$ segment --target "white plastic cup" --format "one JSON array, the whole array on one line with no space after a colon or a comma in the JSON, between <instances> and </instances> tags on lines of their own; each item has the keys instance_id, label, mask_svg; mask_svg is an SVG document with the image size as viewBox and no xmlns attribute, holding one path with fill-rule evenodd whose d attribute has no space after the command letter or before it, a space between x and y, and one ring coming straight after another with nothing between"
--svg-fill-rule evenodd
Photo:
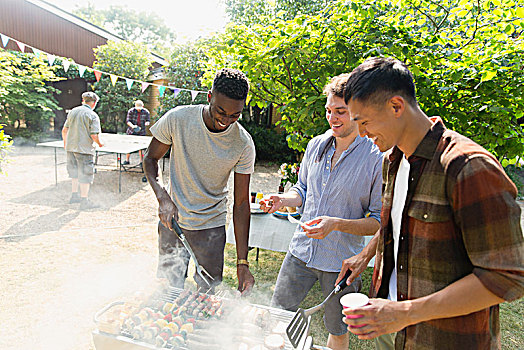
<instances>
[{"instance_id":1,"label":"white plastic cup","mask_svg":"<svg viewBox=\"0 0 524 350\"><path fill-rule=\"evenodd\" d=\"M369 304L369 298L365 294L359 293L350 293L345 295L340 298L340 302L344 310L345 309L350 309L363 306ZM363 317L363 315L346 315L346 318L350 319L354 319ZM354 327L362 327L366 325L360 325L358 326L351 326Z\"/></svg>"}]
</instances>

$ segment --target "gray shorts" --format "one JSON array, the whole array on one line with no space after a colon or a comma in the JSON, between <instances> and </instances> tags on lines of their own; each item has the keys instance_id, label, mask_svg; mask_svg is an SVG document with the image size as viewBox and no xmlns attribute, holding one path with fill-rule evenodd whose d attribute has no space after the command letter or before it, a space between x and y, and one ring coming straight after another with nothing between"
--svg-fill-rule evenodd
<instances>
[{"instance_id":1,"label":"gray shorts","mask_svg":"<svg viewBox=\"0 0 524 350\"><path fill-rule=\"evenodd\" d=\"M224 259L224 250L226 239L225 226L200 230L190 230L182 229L187 241L191 247L199 263L214 279L212 283L213 286L220 284L222 280ZM159 259L157 271L157 276L167 278L172 286L180 288L184 288L184 283L186 278L190 256L177 235L159 222L158 228L159 236ZM199 288L205 290L210 289L195 271L194 278Z\"/></svg>"},{"instance_id":2,"label":"gray shorts","mask_svg":"<svg viewBox=\"0 0 524 350\"><path fill-rule=\"evenodd\" d=\"M271 306L280 308L291 311L296 311L316 281L319 281L324 298L326 298L334 288L334 284L338 276L337 272L326 272L307 267L305 263L288 252L282 264L277 280L274 293L271 302ZM330 334L337 336L347 333L347 326L343 321L342 307L339 301L341 296L353 292L359 292L362 287L362 280L359 278L349 286L326 303L324 307L324 323L326 328Z\"/></svg>"},{"instance_id":3,"label":"gray shorts","mask_svg":"<svg viewBox=\"0 0 524 350\"><path fill-rule=\"evenodd\" d=\"M94 156L90 154L77 153L73 152L67 152L67 170L70 178L78 179L79 183L88 184L93 183L94 177Z\"/></svg>"}]
</instances>

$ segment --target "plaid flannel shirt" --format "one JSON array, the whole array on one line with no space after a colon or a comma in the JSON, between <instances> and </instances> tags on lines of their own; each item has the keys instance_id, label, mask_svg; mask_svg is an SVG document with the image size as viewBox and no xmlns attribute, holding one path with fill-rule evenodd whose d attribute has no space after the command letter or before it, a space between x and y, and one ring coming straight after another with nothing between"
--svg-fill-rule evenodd
<instances>
[{"instance_id":1,"label":"plaid flannel shirt","mask_svg":"<svg viewBox=\"0 0 524 350\"><path fill-rule=\"evenodd\" d=\"M142 108L140 112L136 108L134 107L128 110L126 121L126 126L128 122L129 122L140 127L140 131L134 132L132 128L128 126L125 134L132 135L139 135L143 136L146 135L146 127L145 123L150 121L150 112L146 108ZM138 123L138 118L139 112L140 114L140 123Z\"/></svg>"},{"instance_id":2,"label":"plaid flannel shirt","mask_svg":"<svg viewBox=\"0 0 524 350\"><path fill-rule=\"evenodd\" d=\"M410 167L407 196L403 212L397 260L397 301L416 299L438 291L472 272L488 290L509 302L524 296L524 246L520 218L520 208L516 200L517 189L493 155L466 137L445 128L440 118L434 116L432 127L409 159ZM464 316L432 320L407 327L396 334L395 349L500 349L499 307L496 305ZM372 284L370 292L371 297L387 298L389 281L394 264L391 213L395 178L403 153L396 147L385 154L383 168L384 185L381 218L381 233L378 245Z\"/></svg>"}]
</instances>

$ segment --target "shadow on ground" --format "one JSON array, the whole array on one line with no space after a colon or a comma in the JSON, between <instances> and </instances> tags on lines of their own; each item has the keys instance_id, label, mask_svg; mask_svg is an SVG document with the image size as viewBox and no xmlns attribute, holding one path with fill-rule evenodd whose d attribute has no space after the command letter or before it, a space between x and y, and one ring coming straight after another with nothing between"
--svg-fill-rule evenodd
<instances>
[{"instance_id":1,"label":"shadow on ground","mask_svg":"<svg viewBox=\"0 0 524 350\"><path fill-rule=\"evenodd\" d=\"M77 218L80 213L79 211L75 211L69 210L65 212L61 209L58 209L46 214L34 217L28 220L21 220L15 223L4 232L2 236L12 236L4 239L7 241L20 241L30 237L52 231L57 231L64 226L76 218Z\"/></svg>"},{"instance_id":2,"label":"shadow on ground","mask_svg":"<svg viewBox=\"0 0 524 350\"><path fill-rule=\"evenodd\" d=\"M136 172L128 172L122 173L122 192L118 193L118 172L113 170L104 170L98 169L94 182L90 189L89 198L102 206L98 209L93 210L101 210L110 209L127 200L137 192L147 188L148 183L142 181L143 174ZM17 204L47 206L66 210L68 209L79 210L79 204L69 204L69 200L71 195L71 180L60 181L57 185L51 185L40 190L29 193L19 197L11 198L8 202Z\"/></svg>"}]
</instances>

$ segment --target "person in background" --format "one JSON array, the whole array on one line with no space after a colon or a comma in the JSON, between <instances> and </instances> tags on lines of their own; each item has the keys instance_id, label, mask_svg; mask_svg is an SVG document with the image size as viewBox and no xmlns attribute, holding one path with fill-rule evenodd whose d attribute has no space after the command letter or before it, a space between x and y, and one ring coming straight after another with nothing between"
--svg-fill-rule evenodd
<instances>
[{"instance_id":1,"label":"person in background","mask_svg":"<svg viewBox=\"0 0 524 350\"><path fill-rule=\"evenodd\" d=\"M249 90L248 78L241 71L233 69L221 69L215 76L212 88L208 93L209 105L197 105L179 106L169 111L150 128L153 138L144 156L144 171L159 203L159 252L158 277L168 279L170 284L183 289L190 257L178 237L172 230L172 218L177 221L199 262L214 277L213 286L222 281L226 235L225 227L227 210L228 179L233 171L233 218L237 256L238 291L248 292L254 285L254 278L250 272L247 258L250 218L250 201L249 194L250 175L254 172L255 148L251 136L237 121L241 116ZM164 187L160 178L158 162L170 150L170 173L169 190ZM209 288L196 273L195 279L200 289L205 290Z\"/></svg>"},{"instance_id":2,"label":"person in background","mask_svg":"<svg viewBox=\"0 0 524 350\"><path fill-rule=\"evenodd\" d=\"M136 100L134 104L136 106L128 110L126 121L126 124L128 127L125 134L132 135L138 135L142 136L146 135L146 126L150 126L150 112L144 107L144 103L140 100ZM126 165L130 165L130 154L126 154L126 160L121 164ZM139 151L141 162L143 158L142 151Z\"/></svg>"},{"instance_id":3,"label":"person in background","mask_svg":"<svg viewBox=\"0 0 524 350\"><path fill-rule=\"evenodd\" d=\"M72 181L72 194L69 203L80 203L80 209L82 210L100 207L99 205L89 200L88 195L90 187L94 179L94 162L95 148L93 143L97 143L99 147L103 147L103 143L100 140L99 135L101 131L99 116L94 111L99 98L94 92L84 92L82 95L82 105L74 108L70 111L64 124L62 131L62 136L64 143L64 148L67 153L67 167L68 173Z\"/></svg>"},{"instance_id":4,"label":"person in background","mask_svg":"<svg viewBox=\"0 0 524 350\"><path fill-rule=\"evenodd\" d=\"M298 182L286 194L274 194L267 196L261 202L261 209L272 213L284 206L297 207L302 214L302 221L306 221L306 226L298 226L290 244L289 249L280 269L271 303L275 307L296 311L298 307L314 284L318 279L325 299L333 289L344 259L359 253L364 246L364 235L373 235L379 228L381 204L381 168L382 154L369 138L359 137L356 124L350 120L347 106L343 98L343 92L349 74L343 74L333 78L324 89L324 93L327 97L326 106L326 118L331 128L325 133L312 139L308 144L298 175ZM362 284L359 278L325 305L324 323L329 333L327 346L333 350L348 349L349 339L346 326L340 317L342 309L339 299L344 294L360 291Z\"/></svg>"},{"instance_id":5,"label":"person in background","mask_svg":"<svg viewBox=\"0 0 524 350\"><path fill-rule=\"evenodd\" d=\"M361 339L377 338L377 349L500 349L499 303L520 299L524 294L524 242L520 221L520 208L516 200L517 190L495 157L473 141L445 127L441 117L429 117L421 110L417 101L412 74L402 62L392 58L376 57L367 60L351 72L344 94L351 118L357 123L360 135L369 137L385 153L383 165L384 188L381 228L361 254L345 261L339 280L348 268L358 275L376 253L369 305L344 311L346 315L362 315L362 318L344 318L349 330Z\"/></svg>"}]
</instances>

